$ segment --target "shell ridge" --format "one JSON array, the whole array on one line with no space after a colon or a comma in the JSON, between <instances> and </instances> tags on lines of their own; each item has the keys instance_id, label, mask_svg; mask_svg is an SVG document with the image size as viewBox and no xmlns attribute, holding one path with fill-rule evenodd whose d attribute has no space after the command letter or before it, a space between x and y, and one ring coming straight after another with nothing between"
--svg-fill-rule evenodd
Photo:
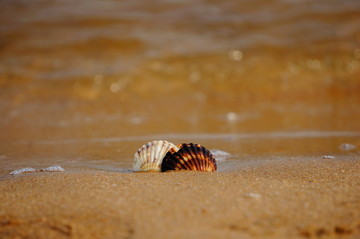
<instances>
[{"instance_id":1,"label":"shell ridge","mask_svg":"<svg viewBox=\"0 0 360 239\"><path fill-rule=\"evenodd\" d=\"M151 144L149 143L148 143L146 148L148 149L146 150L147 160L148 162L152 162L153 160L152 156L153 152L152 148L153 150L153 148Z\"/></svg>"},{"instance_id":2,"label":"shell ridge","mask_svg":"<svg viewBox=\"0 0 360 239\"><path fill-rule=\"evenodd\" d=\"M209 151L207 150L206 152L204 148L201 149L201 154L203 157L203 159L205 158L205 157L210 159L210 160L203 160L204 161L205 165L204 163L204 168L207 169L211 169L211 162L212 164L211 158L208 153Z\"/></svg>"},{"instance_id":3,"label":"shell ridge","mask_svg":"<svg viewBox=\"0 0 360 239\"><path fill-rule=\"evenodd\" d=\"M192 143L189 144L190 148L189 146L189 151L191 155L192 159L192 163L193 167L196 171L200 171L198 170L201 169L201 162L198 157L197 151L198 151L196 146Z\"/></svg>"},{"instance_id":4,"label":"shell ridge","mask_svg":"<svg viewBox=\"0 0 360 239\"><path fill-rule=\"evenodd\" d=\"M163 143L162 141L159 141L159 144L154 144L152 145L151 154L151 160L154 162L158 160L160 160L160 158L158 156L159 152L161 151L160 148Z\"/></svg>"},{"instance_id":5,"label":"shell ridge","mask_svg":"<svg viewBox=\"0 0 360 239\"><path fill-rule=\"evenodd\" d=\"M199 149L195 144L190 143L189 146L189 150L191 153L193 160L194 167L196 168L196 171L201 171L203 167L202 166L203 162L201 161L203 161L201 157L200 158Z\"/></svg>"},{"instance_id":6,"label":"shell ridge","mask_svg":"<svg viewBox=\"0 0 360 239\"><path fill-rule=\"evenodd\" d=\"M203 163L204 167L203 165L205 171L212 171L212 167L213 161L212 163L211 157L209 157L208 153L209 151L204 148L201 148L201 152L202 152L201 154L203 159L204 165ZM207 159L209 160L206 160Z\"/></svg>"},{"instance_id":7,"label":"shell ridge","mask_svg":"<svg viewBox=\"0 0 360 239\"><path fill-rule=\"evenodd\" d=\"M208 152L209 156L210 156L215 170L217 170L217 166L215 157L209 150Z\"/></svg>"},{"instance_id":8,"label":"shell ridge","mask_svg":"<svg viewBox=\"0 0 360 239\"><path fill-rule=\"evenodd\" d=\"M200 171L204 170L204 164L208 163L207 162L204 157L204 155L203 155L201 146L197 144L198 145L193 145L195 154L197 155L195 156L197 160L196 160L198 167L200 170Z\"/></svg>"},{"instance_id":9,"label":"shell ridge","mask_svg":"<svg viewBox=\"0 0 360 239\"><path fill-rule=\"evenodd\" d=\"M217 166L215 158L213 154L209 151L208 152L209 157L211 160L212 164L211 165L213 169L214 167L215 172L217 170Z\"/></svg>"},{"instance_id":10,"label":"shell ridge","mask_svg":"<svg viewBox=\"0 0 360 239\"><path fill-rule=\"evenodd\" d=\"M172 155L171 162L171 167L176 170L180 170L184 168L185 164L186 161L185 161L181 155L181 149L177 152L176 152Z\"/></svg>"},{"instance_id":11,"label":"shell ridge","mask_svg":"<svg viewBox=\"0 0 360 239\"><path fill-rule=\"evenodd\" d=\"M187 155L187 160L185 161L186 165L186 169L195 170L196 168L196 166L195 166L193 158L192 159L191 155L187 154L186 157Z\"/></svg>"},{"instance_id":12,"label":"shell ridge","mask_svg":"<svg viewBox=\"0 0 360 239\"><path fill-rule=\"evenodd\" d=\"M155 161L154 156L156 148L156 146L154 145L150 145L146 148L149 150L146 151L148 155L147 156L147 161L151 163Z\"/></svg>"},{"instance_id":13,"label":"shell ridge","mask_svg":"<svg viewBox=\"0 0 360 239\"><path fill-rule=\"evenodd\" d=\"M167 144L166 147L160 148L159 156L161 155L165 155L163 157L163 160L167 152L169 152L171 149L172 148L170 144Z\"/></svg>"},{"instance_id":14,"label":"shell ridge","mask_svg":"<svg viewBox=\"0 0 360 239\"><path fill-rule=\"evenodd\" d=\"M176 154L174 155L177 161L177 163L174 163L175 169L180 170L186 169L187 167L187 161L185 160L184 159L180 154Z\"/></svg>"},{"instance_id":15,"label":"shell ridge","mask_svg":"<svg viewBox=\"0 0 360 239\"><path fill-rule=\"evenodd\" d=\"M194 168L192 164L193 164L193 160L192 159L191 154L188 147L187 148L187 144L183 144L183 146L178 152L178 156L180 160L179 161L181 164L183 169L188 169L193 170L193 168Z\"/></svg>"}]
</instances>

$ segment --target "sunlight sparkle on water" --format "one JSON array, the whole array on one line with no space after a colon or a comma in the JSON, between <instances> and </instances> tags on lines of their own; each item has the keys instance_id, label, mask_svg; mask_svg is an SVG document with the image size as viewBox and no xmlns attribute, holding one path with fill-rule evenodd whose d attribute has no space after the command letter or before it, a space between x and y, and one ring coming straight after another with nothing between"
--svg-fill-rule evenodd
<instances>
[{"instance_id":1,"label":"sunlight sparkle on water","mask_svg":"<svg viewBox=\"0 0 360 239\"><path fill-rule=\"evenodd\" d=\"M241 61L243 58L243 53L239 50L233 50L229 52L229 58L234 61Z\"/></svg>"},{"instance_id":2,"label":"sunlight sparkle on water","mask_svg":"<svg viewBox=\"0 0 360 239\"><path fill-rule=\"evenodd\" d=\"M114 93L118 92L120 89L120 85L117 83L112 83L110 87L110 91Z\"/></svg>"},{"instance_id":3,"label":"sunlight sparkle on water","mask_svg":"<svg viewBox=\"0 0 360 239\"><path fill-rule=\"evenodd\" d=\"M102 83L104 78L103 75L99 74L97 74L94 78L94 82L97 84L101 84Z\"/></svg>"}]
</instances>

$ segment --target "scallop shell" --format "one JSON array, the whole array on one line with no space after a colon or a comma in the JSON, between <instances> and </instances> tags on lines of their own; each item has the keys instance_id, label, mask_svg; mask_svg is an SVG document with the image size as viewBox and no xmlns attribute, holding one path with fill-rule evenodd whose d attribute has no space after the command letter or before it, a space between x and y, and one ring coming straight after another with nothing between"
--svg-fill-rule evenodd
<instances>
[{"instance_id":1,"label":"scallop shell","mask_svg":"<svg viewBox=\"0 0 360 239\"><path fill-rule=\"evenodd\" d=\"M217 167L215 159L211 152L204 147L198 144L188 143L190 144L183 144L179 146L181 148L175 153L171 152L167 153L163 160L161 167L161 171L176 170L180 170L203 171L216 171Z\"/></svg>"},{"instance_id":2,"label":"scallop shell","mask_svg":"<svg viewBox=\"0 0 360 239\"><path fill-rule=\"evenodd\" d=\"M161 171L161 166L164 156L169 152L176 152L179 148L173 144L167 141L161 140L156 141L152 141L145 144L136 152L134 156L133 169L135 171Z\"/></svg>"}]
</instances>

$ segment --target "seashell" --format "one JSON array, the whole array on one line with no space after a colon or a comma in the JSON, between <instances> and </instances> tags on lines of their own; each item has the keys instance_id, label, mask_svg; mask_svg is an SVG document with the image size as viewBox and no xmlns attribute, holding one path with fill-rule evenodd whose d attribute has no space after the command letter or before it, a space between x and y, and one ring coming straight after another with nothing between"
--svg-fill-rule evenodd
<instances>
[{"instance_id":1,"label":"seashell","mask_svg":"<svg viewBox=\"0 0 360 239\"><path fill-rule=\"evenodd\" d=\"M161 166L164 156L169 152L174 152L178 151L179 148L173 144L167 141L161 140L157 140L159 141L152 141L145 144L135 153L134 157L133 170L136 171L161 171Z\"/></svg>"},{"instance_id":2,"label":"seashell","mask_svg":"<svg viewBox=\"0 0 360 239\"><path fill-rule=\"evenodd\" d=\"M183 144L179 146L181 148L175 153L171 152L167 153L163 160L161 167L161 171L176 170L180 170L203 171L216 171L217 167L215 159L211 152L204 147L198 144L188 143L190 144Z\"/></svg>"}]
</instances>

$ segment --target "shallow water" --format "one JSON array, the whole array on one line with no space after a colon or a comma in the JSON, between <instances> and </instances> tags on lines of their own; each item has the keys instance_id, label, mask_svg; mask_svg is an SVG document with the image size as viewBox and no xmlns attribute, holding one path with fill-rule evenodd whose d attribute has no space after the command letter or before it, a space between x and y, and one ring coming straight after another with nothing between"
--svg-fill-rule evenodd
<instances>
[{"instance_id":1,"label":"shallow water","mask_svg":"<svg viewBox=\"0 0 360 239\"><path fill-rule=\"evenodd\" d=\"M156 139L165 139L175 143L189 142L190 139L203 145L215 152L220 150L229 154L225 157L215 153L215 157L218 161L218 171L223 172L259 165L267 161L275 161L292 159L297 160L303 160L307 158L322 160L328 157L333 160L339 160L359 154L359 144L360 133L348 132L302 132L290 133L278 132L272 133L226 134L201 134L189 135L181 134L104 138L73 139L61 140L35 141L30 142L24 141L18 141L7 149L2 151L4 154L0 156L0 167L2 172L9 172L13 170L31 166L37 169L43 168L53 165L60 165L66 169L80 169L84 168L127 173L132 172L133 155L140 146L146 142Z\"/></svg>"},{"instance_id":2,"label":"shallow water","mask_svg":"<svg viewBox=\"0 0 360 239\"><path fill-rule=\"evenodd\" d=\"M23 167L46 167L55 164L71 167L91 167L107 170L127 171L137 148L149 140L162 138L176 142L198 142L211 149L221 149L233 156L221 166L226 172L228 164L278 157L360 154L360 2L356 0L323 0L189 1L185 0L139 1L12 1L5 0L1 3L0 21L0 169L11 170ZM356 147L347 152L339 148L345 142Z\"/></svg>"}]
</instances>

